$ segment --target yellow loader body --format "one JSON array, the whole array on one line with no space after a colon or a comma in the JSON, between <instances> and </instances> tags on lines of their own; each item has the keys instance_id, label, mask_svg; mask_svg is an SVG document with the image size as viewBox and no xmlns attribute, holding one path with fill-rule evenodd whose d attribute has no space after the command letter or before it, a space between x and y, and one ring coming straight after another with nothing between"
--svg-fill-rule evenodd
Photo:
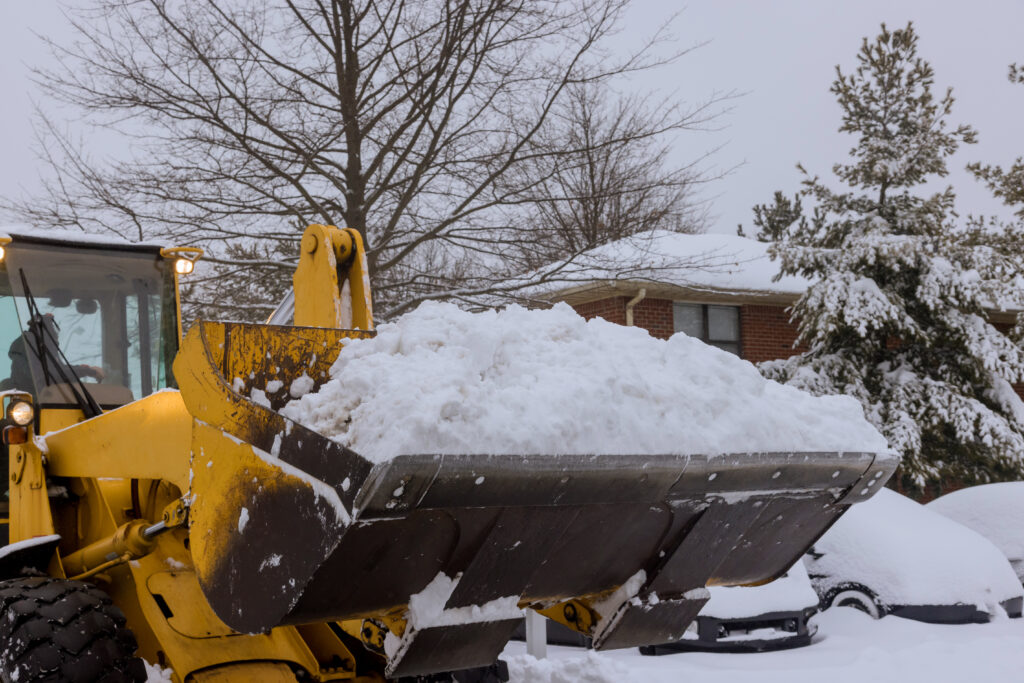
<instances>
[{"instance_id":1,"label":"yellow loader body","mask_svg":"<svg viewBox=\"0 0 1024 683\"><path fill-rule=\"evenodd\" d=\"M896 463L869 453L754 453L710 458L694 455L545 456L408 454L379 465L280 414L287 392L269 394L269 405L251 401L250 390L306 377L323 384L345 338L372 336L373 320L363 248L356 232L313 225L305 234L294 284L294 325L196 322L182 341L172 368L175 385L84 419L88 408L38 406L38 416L22 444L5 430L10 465L10 540L60 538L37 547L35 560L48 575L94 582L109 593L138 638L140 655L173 671L176 681L293 680L299 672L315 680L379 680L492 665L517 624L519 607L533 609L593 638L597 650L678 640L707 599L706 585L760 584L782 574L851 504L866 499L885 484ZM440 580L449 582L445 613L488 615L414 623L409 602ZM5 407L39 397L18 391L4 394ZM55 484L67 488L67 498L54 497Z\"/></svg>"}]
</instances>

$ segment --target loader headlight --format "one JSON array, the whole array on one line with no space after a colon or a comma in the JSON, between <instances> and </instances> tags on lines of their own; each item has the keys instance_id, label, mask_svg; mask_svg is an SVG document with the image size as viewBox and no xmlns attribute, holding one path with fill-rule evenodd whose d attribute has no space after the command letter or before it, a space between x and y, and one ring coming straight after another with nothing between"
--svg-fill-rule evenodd
<instances>
[{"instance_id":1,"label":"loader headlight","mask_svg":"<svg viewBox=\"0 0 1024 683\"><path fill-rule=\"evenodd\" d=\"M6 254L6 252L5 248L1 245L0 246L0 261L1 263L4 259Z\"/></svg>"},{"instance_id":2,"label":"loader headlight","mask_svg":"<svg viewBox=\"0 0 1024 683\"><path fill-rule=\"evenodd\" d=\"M194 262L186 258L179 258L175 260L174 268L177 274L182 275L190 274L194 268Z\"/></svg>"},{"instance_id":3,"label":"loader headlight","mask_svg":"<svg viewBox=\"0 0 1024 683\"><path fill-rule=\"evenodd\" d=\"M33 407L30 403L23 401L14 401L9 406L7 412L7 417L15 424L21 426L27 426L34 420L34 411Z\"/></svg>"}]
</instances>

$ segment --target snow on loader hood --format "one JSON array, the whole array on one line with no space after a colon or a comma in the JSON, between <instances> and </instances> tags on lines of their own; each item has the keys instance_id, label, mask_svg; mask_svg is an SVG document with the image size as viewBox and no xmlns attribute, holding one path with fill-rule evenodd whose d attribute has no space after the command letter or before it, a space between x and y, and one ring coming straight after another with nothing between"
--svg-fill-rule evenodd
<instances>
[{"instance_id":1,"label":"snow on loader hood","mask_svg":"<svg viewBox=\"0 0 1024 683\"><path fill-rule=\"evenodd\" d=\"M327 382L317 391L290 402L281 412L378 463L410 453L558 455L563 454L706 454L808 451L873 452L892 458L884 438L866 421L858 401L844 396L817 397L763 378L751 363L680 333L661 341L643 331L597 319L586 321L564 303L543 311L517 307L471 314L449 304L426 303L395 322L379 326L375 339L346 340Z\"/></svg>"}]
</instances>

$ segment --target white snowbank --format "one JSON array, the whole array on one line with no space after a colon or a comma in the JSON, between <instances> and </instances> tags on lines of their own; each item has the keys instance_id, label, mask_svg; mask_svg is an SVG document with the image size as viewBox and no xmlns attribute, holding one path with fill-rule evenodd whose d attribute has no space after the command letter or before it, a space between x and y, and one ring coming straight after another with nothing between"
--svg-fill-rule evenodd
<instances>
[{"instance_id":1,"label":"white snowbank","mask_svg":"<svg viewBox=\"0 0 1024 683\"><path fill-rule=\"evenodd\" d=\"M706 454L772 451L860 451L889 453L885 439L865 420L859 402L846 396L816 397L764 379L752 364L680 333L663 342L640 330L597 319L587 322L564 303L549 310L528 310L514 306L500 312L468 313L448 304L427 303L392 324L380 325L376 338L347 341L330 373L332 378L320 389L288 404L282 412L379 463L400 454Z\"/></svg>"},{"instance_id":2,"label":"white snowbank","mask_svg":"<svg viewBox=\"0 0 1024 683\"><path fill-rule=\"evenodd\" d=\"M703 683L788 683L813 681L827 683L907 683L922 681L935 683L1013 681L1019 679L1024 666L1024 619L1001 619L987 624L933 625L906 619L875 620L853 608L833 608L815 617L820 630L811 646L781 651L752 654L700 653L645 657L635 648L588 654L579 648L548 646L548 659L538 661L525 654L525 643L511 640L501 657L509 662L511 683L625 682L636 683L678 683L697 680Z\"/></svg>"},{"instance_id":3,"label":"white snowbank","mask_svg":"<svg viewBox=\"0 0 1024 683\"><path fill-rule=\"evenodd\" d=\"M812 586L802 561L798 560L784 576L764 585L749 587L735 587L713 586L708 588L711 597L701 610L700 615L724 619L749 618L773 612L790 611L798 611L818 605L818 598Z\"/></svg>"},{"instance_id":4,"label":"white snowbank","mask_svg":"<svg viewBox=\"0 0 1024 683\"><path fill-rule=\"evenodd\" d=\"M870 500L853 506L813 547L821 558L808 557L808 568L812 575L824 574L823 585L829 587L850 581L860 583L874 591L883 602L892 605L933 605L974 604L991 613L1001 613L997 603L1022 595L1022 587L1005 557L992 543L977 533L889 489L882 489Z\"/></svg>"},{"instance_id":5,"label":"white snowbank","mask_svg":"<svg viewBox=\"0 0 1024 683\"><path fill-rule=\"evenodd\" d=\"M1024 582L1024 482L1008 482L971 487L947 494L929 503L927 508L943 515L979 533L997 546L1011 563L1020 579Z\"/></svg>"},{"instance_id":6,"label":"white snowbank","mask_svg":"<svg viewBox=\"0 0 1024 683\"><path fill-rule=\"evenodd\" d=\"M517 681L533 683L579 683L585 681L589 683L618 683L635 680L630 677L627 667L606 656L600 655L592 651L588 651L580 656L560 660L546 659L537 659L527 654L510 655L504 658L509 668L510 681Z\"/></svg>"}]
</instances>

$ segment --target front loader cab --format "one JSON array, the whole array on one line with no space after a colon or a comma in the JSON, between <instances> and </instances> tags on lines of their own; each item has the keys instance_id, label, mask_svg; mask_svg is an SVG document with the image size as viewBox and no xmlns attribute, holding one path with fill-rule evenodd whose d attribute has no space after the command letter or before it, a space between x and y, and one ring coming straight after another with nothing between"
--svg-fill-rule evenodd
<instances>
[{"instance_id":1,"label":"front loader cab","mask_svg":"<svg viewBox=\"0 0 1024 683\"><path fill-rule=\"evenodd\" d=\"M82 410L86 417L94 416L97 408L105 409L120 406L164 388L175 386L170 366L178 349L179 333L174 261L164 256L160 247L85 241L86 235L74 242L28 231L10 236L0 266L0 390L18 390L32 394L40 412L49 408Z\"/></svg>"},{"instance_id":2,"label":"front loader cab","mask_svg":"<svg viewBox=\"0 0 1024 683\"><path fill-rule=\"evenodd\" d=\"M36 433L45 435L166 388L175 387L171 366L179 345L180 334L176 274L190 270L179 263L181 250L165 250L156 245L142 245L98 239L89 235L21 228L0 230L0 392L9 392L2 401L5 409L19 400L25 403ZM6 542L9 476L0 490L0 541ZM9 470L9 443L20 443L6 433L0 448L0 469ZM10 416L2 415L4 429L16 426Z\"/></svg>"}]
</instances>

